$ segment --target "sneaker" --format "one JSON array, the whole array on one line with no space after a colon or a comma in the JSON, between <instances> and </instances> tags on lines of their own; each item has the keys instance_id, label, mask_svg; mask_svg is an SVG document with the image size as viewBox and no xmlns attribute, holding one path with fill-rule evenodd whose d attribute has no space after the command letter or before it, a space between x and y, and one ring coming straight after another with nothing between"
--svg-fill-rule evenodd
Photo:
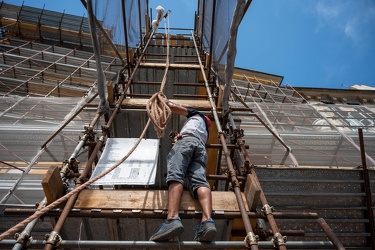
<instances>
[{"instance_id":1,"label":"sneaker","mask_svg":"<svg viewBox=\"0 0 375 250\"><path fill-rule=\"evenodd\" d=\"M174 218L176 219L167 219L164 223L159 226L158 230L155 234L151 236L150 241L168 241L173 238L177 236L178 236L184 232L184 228L179 217Z\"/></svg>"},{"instance_id":2,"label":"sneaker","mask_svg":"<svg viewBox=\"0 0 375 250\"><path fill-rule=\"evenodd\" d=\"M194 240L204 242L208 242L212 241L215 237L217 232L216 227L212 218L209 218L209 219L203 222L202 222L194 227L195 235L195 236Z\"/></svg>"}]
</instances>

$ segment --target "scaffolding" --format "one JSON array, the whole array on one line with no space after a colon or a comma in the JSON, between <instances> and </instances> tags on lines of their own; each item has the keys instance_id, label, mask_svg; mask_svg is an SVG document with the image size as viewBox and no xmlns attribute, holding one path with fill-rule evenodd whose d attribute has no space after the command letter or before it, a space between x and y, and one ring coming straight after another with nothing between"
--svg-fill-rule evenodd
<instances>
[{"instance_id":1,"label":"scaffolding","mask_svg":"<svg viewBox=\"0 0 375 250\"><path fill-rule=\"evenodd\" d=\"M239 248L284 249L290 248L327 249L369 249L374 241L371 192L375 165L375 105L329 105L319 102L311 102L292 87L281 87L274 77L264 78L254 75L235 75L232 82L230 100L231 112L227 115L222 114L221 99L224 77L219 74L225 65L226 45L223 41L229 40L229 23L219 26L215 15L232 15L236 4L226 1L199 1L195 28L188 33L153 33L149 29L148 1L117 1L108 11L114 6L123 10L123 15L117 18L116 24L123 23L124 32L132 30L133 34L115 34L130 39L114 46L105 34L99 35L102 47L100 57L105 76L111 112L104 115L98 112L96 56L88 42L83 46L82 38L88 35L86 19L82 19L81 30L71 29L78 33L87 33L67 46L63 47L68 39L62 37L62 20L68 16L24 6L17 10L19 15L11 14L12 5L2 4L1 8L7 27L15 27L11 33L25 36L38 42L6 37L1 42L0 100L1 134L0 190L2 210L0 232L4 232L22 219L44 209L64 194L69 193L85 184L97 162L107 138L134 138L140 136L144 127L149 124L146 109L147 100L160 89L160 84L166 75L164 94L176 103L191 106L210 116L214 123L206 146L208 154L207 176L213 190L213 217L220 232L213 243L192 242L192 232L182 235L179 242L162 243L147 241L158 224L165 218L167 197L165 180L166 164L165 157L171 147L168 137L160 138L158 166L155 184L146 186L114 186L97 189L87 188L69 198L65 205L47 209L44 215L49 220L33 219L14 240L6 239L0 241L1 248L21 249L26 247L50 249L57 247L68 249L98 248L102 249L131 248L235 249ZM186 228L192 228L200 216L200 207L185 193L181 208L181 217ZM108 14L95 13L99 32L112 31ZM181 129L184 119L174 114L165 131ZM157 139L154 129L148 128L144 138ZM92 1L98 10L106 1ZM42 14L32 21L30 12ZM29 31L32 24L39 28L35 33ZM51 33L44 32L47 26L55 27ZM57 190L53 187L57 182L62 186ZM103 197L109 197L106 203L102 203ZM168 71L164 65L168 57ZM138 44L130 42L138 39Z\"/></svg>"}]
</instances>

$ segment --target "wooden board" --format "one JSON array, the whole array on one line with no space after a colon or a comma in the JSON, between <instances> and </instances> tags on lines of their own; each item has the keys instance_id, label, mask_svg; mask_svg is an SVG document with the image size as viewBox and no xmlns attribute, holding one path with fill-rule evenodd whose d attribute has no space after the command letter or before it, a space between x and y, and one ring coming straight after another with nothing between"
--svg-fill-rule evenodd
<instances>
[{"instance_id":1,"label":"wooden board","mask_svg":"<svg viewBox=\"0 0 375 250\"><path fill-rule=\"evenodd\" d=\"M206 148L207 156L206 173L215 175L216 171L218 156L219 149L217 148ZM211 120L211 126L209 129L209 137L207 141L207 144L217 144L219 143L217 126L216 125L215 121ZM213 186L215 181L213 180L209 180L209 183L211 187Z\"/></svg>"},{"instance_id":2,"label":"wooden board","mask_svg":"<svg viewBox=\"0 0 375 250\"><path fill-rule=\"evenodd\" d=\"M172 102L178 105L182 105L186 107L191 107L200 110L210 110L211 108L209 101L205 100L182 100L168 99ZM129 99L124 99L122 105L126 106L128 108L134 108L145 109L146 105L149 100L150 99L145 99L127 98Z\"/></svg>"},{"instance_id":3,"label":"wooden board","mask_svg":"<svg viewBox=\"0 0 375 250\"><path fill-rule=\"evenodd\" d=\"M42 181L42 186L48 203L51 203L57 199L61 197L62 197L64 188L63 185L60 174L60 170L58 166L50 166L45 176Z\"/></svg>"},{"instance_id":4,"label":"wooden board","mask_svg":"<svg viewBox=\"0 0 375 250\"><path fill-rule=\"evenodd\" d=\"M170 65L169 63L169 68L172 69L200 69L200 65L196 64L185 64L171 63ZM157 67L161 68L165 68L166 66L166 64L164 63L142 63L141 62L140 67L153 67L157 68Z\"/></svg>"},{"instance_id":5,"label":"wooden board","mask_svg":"<svg viewBox=\"0 0 375 250\"><path fill-rule=\"evenodd\" d=\"M104 209L143 210L167 210L168 196L168 190L83 190L79 195L73 208L86 209ZM212 192L213 208L214 211L239 211L239 209L234 192L217 191ZM183 210L199 211L201 208L198 201L192 198L188 191L184 191L182 197L180 209ZM241 197L245 202L245 196ZM244 206L247 208L246 201Z\"/></svg>"},{"instance_id":6,"label":"wooden board","mask_svg":"<svg viewBox=\"0 0 375 250\"><path fill-rule=\"evenodd\" d=\"M259 199L260 199L261 189L258 184L255 180L255 178L252 174L248 174L244 192L247 202L248 206L249 206L251 211L256 211L256 209Z\"/></svg>"}]
</instances>

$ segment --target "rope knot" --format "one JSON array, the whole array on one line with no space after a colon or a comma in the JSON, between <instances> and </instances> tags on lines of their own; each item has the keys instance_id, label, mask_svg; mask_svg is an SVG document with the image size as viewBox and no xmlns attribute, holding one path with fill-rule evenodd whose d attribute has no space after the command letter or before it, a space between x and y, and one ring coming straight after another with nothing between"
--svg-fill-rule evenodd
<instances>
[{"instance_id":1,"label":"rope knot","mask_svg":"<svg viewBox=\"0 0 375 250\"><path fill-rule=\"evenodd\" d=\"M154 94L148 101L146 106L147 112L157 134L158 138L160 138L164 136L164 132L165 128L169 121L171 115L171 111L168 105L167 104L168 99L166 97L163 92L159 91Z\"/></svg>"}]
</instances>

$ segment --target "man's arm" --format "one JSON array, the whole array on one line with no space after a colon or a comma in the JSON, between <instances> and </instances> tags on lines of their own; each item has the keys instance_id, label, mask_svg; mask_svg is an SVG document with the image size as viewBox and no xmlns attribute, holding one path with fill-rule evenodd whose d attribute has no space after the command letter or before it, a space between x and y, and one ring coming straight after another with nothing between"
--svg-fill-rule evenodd
<instances>
[{"instance_id":1,"label":"man's arm","mask_svg":"<svg viewBox=\"0 0 375 250\"><path fill-rule=\"evenodd\" d=\"M188 109L182 106L177 105L172 102L168 101L167 104L170 108L172 113L174 113L185 116L188 116Z\"/></svg>"}]
</instances>

